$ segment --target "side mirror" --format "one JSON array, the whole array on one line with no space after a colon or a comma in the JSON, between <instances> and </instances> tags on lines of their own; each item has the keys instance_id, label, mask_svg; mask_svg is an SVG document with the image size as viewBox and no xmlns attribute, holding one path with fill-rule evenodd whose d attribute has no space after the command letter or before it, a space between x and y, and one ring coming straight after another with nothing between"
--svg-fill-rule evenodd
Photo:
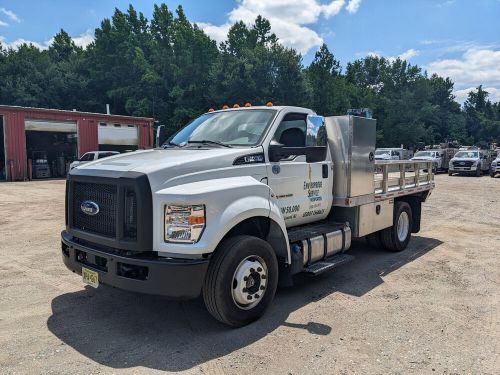
<instances>
[{"instance_id":1,"label":"side mirror","mask_svg":"<svg viewBox=\"0 0 500 375\"><path fill-rule=\"evenodd\" d=\"M166 140L167 139L165 127L164 125L159 125L157 129L156 136L156 147L160 147Z\"/></svg>"},{"instance_id":2,"label":"side mirror","mask_svg":"<svg viewBox=\"0 0 500 375\"><path fill-rule=\"evenodd\" d=\"M269 161L273 162L277 162L281 160L285 155L283 151L284 147L284 145L274 140L273 139L269 145L268 150Z\"/></svg>"},{"instance_id":3,"label":"side mirror","mask_svg":"<svg viewBox=\"0 0 500 375\"><path fill-rule=\"evenodd\" d=\"M268 150L269 162L277 162L292 155L296 156L301 155L305 155L307 163L320 161L325 160L327 147L325 146L296 147L287 147L274 140L269 144Z\"/></svg>"},{"instance_id":4,"label":"side mirror","mask_svg":"<svg viewBox=\"0 0 500 375\"><path fill-rule=\"evenodd\" d=\"M269 161L273 162L277 162L292 155L298 156L299 155L308 155L309 151L307 147L287 147L282 144L277 142L278 141L272 140L268 148Z\"/></svg>"}]
</instances>

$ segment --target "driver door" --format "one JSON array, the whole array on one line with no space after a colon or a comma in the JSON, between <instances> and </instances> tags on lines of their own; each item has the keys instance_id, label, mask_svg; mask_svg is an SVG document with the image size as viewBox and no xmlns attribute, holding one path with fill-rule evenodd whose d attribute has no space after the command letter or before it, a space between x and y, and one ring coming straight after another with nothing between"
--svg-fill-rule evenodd
<instances>
[{"instance_id":1,"label":"driver door","mask_svg":"<svg viewBox=\"0 0 500 375\"><path fill-rule=\"evenodd\" d=\"M287 227L294 226L323 219L327 216L332 202L332 164L330 154L326 151L324 160L309 162L307 155L289 155L276 162L267 162L268 176L268 183L276 197ZM305 113L288 113L284 117L275 132L273 140L287 147L295 147L322 146L326 147L326 132L323 118L319 116L309 116Z\"/></svg>"}]
</instances>

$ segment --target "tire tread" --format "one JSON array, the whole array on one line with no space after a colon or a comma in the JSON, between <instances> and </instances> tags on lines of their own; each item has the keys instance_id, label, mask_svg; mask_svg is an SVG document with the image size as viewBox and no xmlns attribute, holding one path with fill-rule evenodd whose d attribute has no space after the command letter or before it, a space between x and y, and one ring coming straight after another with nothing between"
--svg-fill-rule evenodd
<instances>
[{"instance_id":1,"label":"tire tread","mask_svg":"<svg viewBox=\"0 0 500 375\"><path fill-rule=\"evenodd\" d=\"M231 237L225 240L220 244L212 258L211 262L215 262L213 267L209 267L206 276L206 287L203 288L203 298L208 310L215 318L224 323L230 325L231 324L220 312L217 306L215 293L216 289L215 286L217 276L224 260L228 253L228 249L232 247L247 236L234 236L236 237Z\"/></svg>"},{"instance_id":2,"label":"tire tread","mask_svg":"<svg viewBox=\"0 0 500 375\"><path fill-rule=\"evenodd\" d=\"M399 214L403 207L407 207L410 218L410 224L408 237L411 238L412 219L412 215L411 206L407 202L401 201L396 201L394 208L394 217L392 226L382 230L380 234L380 238L382 245L385 249L390 251L397 252L401 251L405 249L407 245L402 245L397 238L397 231L396 227Z\"/></svg>"}]
</instances>

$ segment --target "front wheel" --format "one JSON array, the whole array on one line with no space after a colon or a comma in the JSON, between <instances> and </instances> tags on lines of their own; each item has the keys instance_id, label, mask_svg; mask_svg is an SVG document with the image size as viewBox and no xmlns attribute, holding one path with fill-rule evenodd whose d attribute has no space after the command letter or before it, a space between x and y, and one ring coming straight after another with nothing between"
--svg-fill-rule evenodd
<instances>
[{"instance_id":1,"label":"front wheel","mask_svg":"<svg viewBox=\"0 0 500 375\"><path fill-rule=\"evenodd\" d=\"M395 202L394 213L393 226L392 226L381 231L380 237L383 247L388 250L396 252L404 250L407 246L411 238L412 222L412 213L410 205L405 202L399 201Z\"/></svg>"},{"instance_id":2,"label":"front wheel","mask_svg":"<svg viewBox=\"0 0 500 375\"><path fill-rule=\"evenodd\" d=\"M481 177L482 173L481 167L479 165L476 170L476 172L475 176L477 177Z\"/></svg>"},{"instance_id":3,"label":"front wheel","mask_svg":"<svg viewBox=\"0 0 500 375\"><path fill-rule=\"evenodd\" d=\"M239 327L246 325L261 317L274 298L278 281L278 266L276 257L273 250L269 244L263 240L252 236L242 235L223 240L216 250L210 262L203 288L203 298L208 311L218 320L230 326Z\"/></svg>"}]
</instances>

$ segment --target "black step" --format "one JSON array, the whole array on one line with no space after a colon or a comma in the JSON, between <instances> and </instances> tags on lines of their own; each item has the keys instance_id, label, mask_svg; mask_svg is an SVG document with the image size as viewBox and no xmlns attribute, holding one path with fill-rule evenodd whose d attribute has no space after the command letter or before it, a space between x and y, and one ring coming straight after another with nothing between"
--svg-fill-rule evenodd
<instances>
[{"instance_id":1,"label":"black step","mask_svg":"<svg viewBox=\"0 0 500 375\"><path fill-rule=\"evenodd\" d=\"M311 224L289 228L287 229L289 241L291 243L303 240L308 238L312 238L323 234L333 232L340 229L344 228L345 224L344 223L324 222L319 223Z\"/></svg>"},{"instance_id":2,"label":"black step","mask_svg":"<svg viewBox=\"0 0 500 375\"><path fill-rule=\"evenodd\" d=\"M338 254L321 261L317 262L310 265L304 268L302 272L313 275L317 275L344 264L349 262L355 259L355 257L351 255L347 254Z\"/></svg>"}]
</instances>

